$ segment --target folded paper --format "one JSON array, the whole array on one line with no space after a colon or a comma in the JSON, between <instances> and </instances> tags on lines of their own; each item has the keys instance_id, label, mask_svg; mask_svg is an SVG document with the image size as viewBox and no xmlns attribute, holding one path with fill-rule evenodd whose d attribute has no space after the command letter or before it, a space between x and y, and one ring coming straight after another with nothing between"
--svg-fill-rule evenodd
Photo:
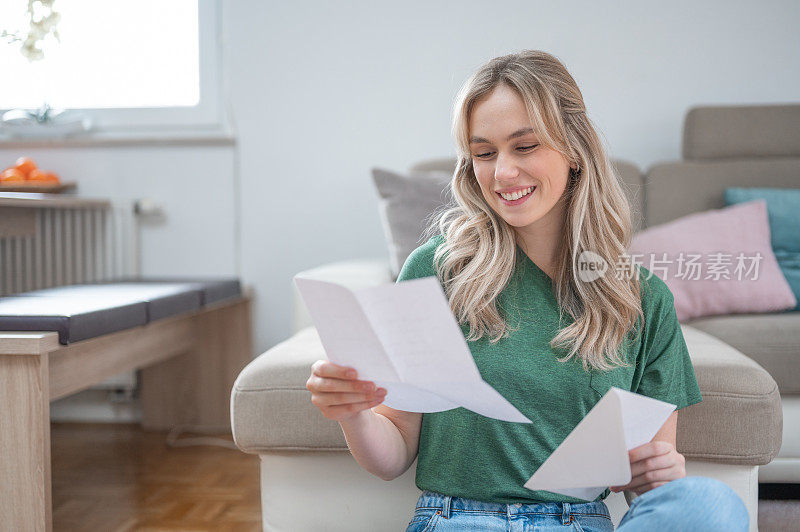
<instances>
[{"instance_id":1,"label":"folded paper","mask_svg":"<svg viewBox=\"0 0 800 532\"><path fill-rule=\"evenodd\" d=\"M388 391L383 404L395 409L413 412L436 412L463 407L482 415L510 422L531 423L528 419L482 378L466 343L463 333L451 311L445 295L436 277L428 277L374 287L351 290L339 284L295 276L294 280L305 302L329 360L334 363L355 368L359 374L359 379L371 381Z\"/></svg>"},{"instance_id":2,"label":"folded paper","mask_svg":"<svg viewBox=\"0 0 800 532\"><path fill-rule=\"evenodd\" d=\"M651 441L675 409L676 405L617 388L613 386L589 412L524 485L527 489L549 491L593 502L608 487L628 484L632 479L628 451Z\"/></svg>"}]
</instances>

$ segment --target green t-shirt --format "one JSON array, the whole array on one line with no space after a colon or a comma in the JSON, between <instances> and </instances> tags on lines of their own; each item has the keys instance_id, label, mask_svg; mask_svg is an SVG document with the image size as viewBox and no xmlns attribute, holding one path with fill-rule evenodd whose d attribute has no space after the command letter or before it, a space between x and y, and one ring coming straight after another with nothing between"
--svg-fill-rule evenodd
<instances>
[{"instance_id":1,"label":"green t-shirt","mask_svg":"<svg viewBox=\"0 0 800 532\"><path fill-rule=\"evenodd\" d=\"M511 280L498 298L498 309L511 326L520 329L492 345L487 337L467 343L482 377L533 423L513 423L485 417L464 408L423 414L416 477L416 487L453 496L500 503L581 502L585 500L545 491L530 491L523 485L612 386L675 404L678 409L703 401L676 314L672 295L665 283L654 275L647 281L648 270L641 268L643 310L645 321L643 334L636 339L635 328L629 333L628 348L622 350L631 366L604 372L586 372L577 356L564 363L557 361L567 353L566 349L555 350L548 345L559 329L559 313L550 278L517 247L517 262ZM410 254L399 275L397 282L435 275L434 251L445 240L438 234ZM460 324L465 338L470 330L468 324ZM562 327L573 321L565 312ZM596 500L603 500L610 493L607 488Z\"/></svg>"}]
</instances>

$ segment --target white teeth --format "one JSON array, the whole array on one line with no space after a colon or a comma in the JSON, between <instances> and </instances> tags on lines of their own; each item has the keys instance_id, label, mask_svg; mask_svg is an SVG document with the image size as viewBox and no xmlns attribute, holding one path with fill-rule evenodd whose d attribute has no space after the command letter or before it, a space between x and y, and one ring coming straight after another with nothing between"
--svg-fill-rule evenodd
<instances>
[{"instance_id":1,"label":"white teeth","mask_svg":"<svg viewBox=\"0 0 800 532\"><path fill-rule=\"evenodd\" d=\"M517 200L526 195L532 192L535 187L529 187L529 188L510 194L501 193L500 195L505 199L509 201Z\"/></svg>"}]
</instances>

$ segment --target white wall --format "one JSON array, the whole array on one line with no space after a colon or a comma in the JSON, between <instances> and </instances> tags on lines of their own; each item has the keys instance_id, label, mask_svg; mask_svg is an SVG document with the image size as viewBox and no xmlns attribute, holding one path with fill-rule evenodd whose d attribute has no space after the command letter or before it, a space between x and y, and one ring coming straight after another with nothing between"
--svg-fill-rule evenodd
<instances>
[{"instance_id":1,"label":"white wall","mask_svg":"<svg viewBox=\"0 0 800 532\"><path fill-rule=\"evenodd\" d=\"M25 155L33 158L40 167L58 173L63 181L77 181L79 195L109 198L116 200L132 200L145 197L154 199L162 205L165 217L143 222L141 231L142 267L143 274L160 275L215 276L236 275L234 241L234 190L232 186L233 150L230 146L155 146L27 148L4 148L0 142L0 167L10 166L18 156Z\"/></svg>"},{"instance_id":2,"label":"white wall","mask_svg":"<svg viewBox=\"0 0 800 532\"><path fill-rule=\"evenodd\" d=\"M402 169L421 159L453 154L449 129L451 101L461 83L475 67L493 56L527 48L545 49L562 59L582 88L590 117L602 131L614 157L628 159L645 168L655 162L679 157L682 119L688 107L698 104L800 102L800 2L546 2L410 1L402 2L266 2L238 0L223 3L224 67L238 144L205 145L14 149L0 147L0 168L25 152L66 178L78 180L81 194L118 198L151 197L164 204L168 219L143 229L144 274L239 275L256 290L255 343L258 353L286 338L290 330L291 278L295 272L333 260L386 255L369 169L374 166ZM234 179L238 149L241 191L235 198ZM241 240L241 255L235 257L237 235Z\"/></svg>"},{"instance_id":3,"label":"white wall","mask_svg":"<svg viewBox=\"0 0 800 532\"><path fill-rule=\"evenodd\" d=\"M572 73L583 91L589 115L606 136L613 156L628 159L645 167L657 161L679 157L682 119L688 107L700 104L800 101L800 4L796 2L546 2L529 0L509 2L464 1L350 2L228 2L225 14L229 76L241 143L243 276L258 288L257 346L261 350L288 336L291 276L299 270L333 260L386 254L368 169L378 165L402 170L417 160L454 153L449 131L451 101L461 83L475 67L493 56L527 48L543 49L557 55Z\"/></svg>"}]
</instances>

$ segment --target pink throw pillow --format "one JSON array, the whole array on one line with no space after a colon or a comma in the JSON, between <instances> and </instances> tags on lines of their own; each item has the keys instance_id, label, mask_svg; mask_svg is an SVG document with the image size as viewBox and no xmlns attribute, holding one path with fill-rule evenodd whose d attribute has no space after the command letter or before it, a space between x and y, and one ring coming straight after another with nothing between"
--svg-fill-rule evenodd
<instances>
[{"instance_id":1,"label":"pink throw pillow","mask_svg":"<svg viewBox=\"0 0 800 532\"><path fill-rule=\"evenodd\" d=\"M766 200L760 199L723 208L689 215L664 224L649 228L634 235L628 252L633 262L642 265L665 282L673 294L677 316L680 322L708 315L772 312L793 308L797 301L777 262L771 246Z\"/></svg>"}]
</instances>

